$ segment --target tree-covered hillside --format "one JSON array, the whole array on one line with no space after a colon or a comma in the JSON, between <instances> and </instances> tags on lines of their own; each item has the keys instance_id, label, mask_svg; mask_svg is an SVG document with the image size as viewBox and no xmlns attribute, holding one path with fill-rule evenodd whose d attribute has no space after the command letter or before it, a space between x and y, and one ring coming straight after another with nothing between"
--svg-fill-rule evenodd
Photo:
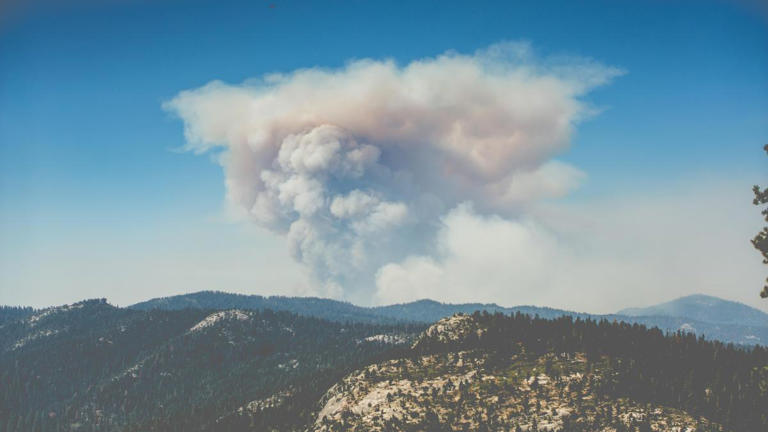
<instances>
[{"instance_id":1,"label":"tree-covered hillside","mask_svg":"<svg viewBox=\"0 0 768 432\"><path fill-rule=\"evenodd\" d=\"M337 379L354 368L391 354L423 327L410 325L386 326L335 323L284 312L188 309L173 311L154 310L144 311L116 308L101 299L43 311L0 328L0 432L45 431L164 431L229 430L225 424L259 425L257 430L291 430L304 424L319 396ZM281 402L275 406L234 416L239 408L275 394L283 394Z\"/></svg>"},{"instance_id":2,"label":"tree-covered hillside","mask_svg":"<svg viewBox=\"0 0 768 432\"><path fill-rule=\"evenodd\" d=\"M408 322L417 323L432 323L440 319L458 313L470 314L477 311L511 314L520 313L551 319L567 316L574 318L599 320L603 319L642 324L648 327L658 327L666 332L684 331L702 335L709 339L746 345L768 344L768 324L765 313L742 304L706 296L709 305L688 301L702 296L692 296L678 300L688 306L682 309L691 313L659 313L653 308L647 315L631 309L629 314L598 315L537 306L525 306L503 307L496 304L471 303L457 304L443 303L432 300L422 300L406 303L373 307L364 307L336 300L307 297L293 297L245 295L211 291L153 299L133 305L131 309L146 310L156 309L175 310L189 308L225 310L234 308L255 310L272 309L339 322L355 322L381 324L388 324Z\"/></svg>"},{"instance_id":3,"label":"tree-covered hillside","mask_svg":"<svg viewBox=\"0 0 768 432\"><path fill-rule=\"evenodd\" d=\"M631 417L636 415L657 432L672 424L699 425L705 430L748 431L768 430L768 352L762 347L748 348L707 341L685 333L667 334L635 324L562 317L553 320L523 315L476 313L442 320L417 337L427 326L420 324L390 324L342 323L269 310L227 309L140 310L116 308L99 299L40 311L0 327L0 432L97 431L257 431L342 430L358 415L339 404L327 409L331 395L403 413L415 413L413 422L398 419L420 430L471 430L493 416L496 425L527 427L544 420L556 431L594 429L561 429L567 420L584 425L600 424L609 429L621 423L637 432ZM471 382L442 396L424 391L419 381L428 378L433 385L453 377L458 370ZM533 368L566 372L547 376L551 385L538 391L522 381ZM387 390L397 382L424 397L410 397ZM517 406L533 398L550 407L548 411ZM455 407L449 402L468 391L474 395ZM379 414L364 407L366 421L380 419ZM468 409L460 416L442 417L451 410ZM417 416L414 410L429 411L434 404L434 415ZM343 377L358 376L347 387ZM322 412L334 414L324 423ZM366 375L365 370L386 372ZM357 430L368 430L364 421ZM382 369L377 364L397 365Z\"/></svg>"},{"instance_id":4,"label":"tree-covered hillside","mask_svg":"<svg viewBox=\"0 0 768 432\"><path fill-rule=\"evenodd\" d=\"M0 326L8 322L9 322L24 318L34 313L34 309L30 307L0 306Z\"/></svg>"},{"instance_id":5,"label":"tree-covered hillside","mask_svg":"<svg viewBox=\"0 0 768 432\"><path fill-rule=\"evenodd\" d=\"M189 308L225 310L229 309L270 310L291 312L304 316L308 316L340 322L351 321L369 323L390 323L398 320L381 316L365 308L345 302L327 299L311 297L294 297L246 295L214 291L204 291L195 293L153 299L128 306L132 309L141 310L159 309L164 310L179 310Z\"/></svg>"},{"instance_id":6,"label":"tree-covered hillside","mask_svg":"<svg viewBox=\"0 0 768 432\"><path fill-rule=\"evenodd\" d=\"M661 316L693 319L694 320L727 325L743 325L759 327L768 327L768 314L759 310L741 303L729 301L706 295L690 295L675 300L644 308L630 308L619 311L620 315L637 316Z\"/></svg>"},{"instance_id":7,"label":"tree-covered hillside","mask_svg":"<svg viewBox=\"0 0 768 432\"><path fill-rule=\"evenodd\" d=\"M584 353L588 370L599 364L602 370L598 392L610 398L628 398L643 403L652 403L683 410L695 416L704 416L734 431L768 431L768 350L761 346L745 349L706 340L684 333L666 335L657 329L617 322L572 319L568 317L548 320L521 314L512 315L477 313L458 327L444 331L428 331L416 344L414 355L479 350L490 354L490 365L496 359L503 363L508 356L518 354L535 358L549 354L571 356Z\"/></svg>"}]
</instances>

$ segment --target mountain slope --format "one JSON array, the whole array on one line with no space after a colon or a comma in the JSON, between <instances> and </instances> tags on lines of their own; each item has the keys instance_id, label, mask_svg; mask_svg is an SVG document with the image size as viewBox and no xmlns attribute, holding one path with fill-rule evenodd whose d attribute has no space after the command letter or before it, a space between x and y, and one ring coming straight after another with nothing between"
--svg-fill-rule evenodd
<instances>
[{"instance_id":1,"label":"mountain slope","mask_svg":"<svg viewBox=\"0 0 768 432\"><path fill-rule=\"evenodd\" d=\"M631 316L665 316L681 318L687 318L710 323L735 325L756 326L768 327L768 314L759 310L737 302L725 300L715 297L703 295L691 295L649 307L641 308L629 308L621 310L617 314Z\"/></svg>"},{"instance_id":2,"label":"mountain slope","mask_svg":"<svg viewBox=\"0 0 768 432\"><path fill-rule=\"evenodd\" d=\"M238 309L286 311L304 316L309 316L339 322L351 321L369 323L377 323L398 321L397 317L386 317L375 313L367 308L357 306L350 303L327 299L310 297L294 297L246 295L214 291L203 291L195 293L152 299L129 306L130 309L145 310L159 309L164 310L180 310L188 308L224 310L229 309Z\"/></svg>"},{"instance_id":3,"label":"mountain slope","mask_svg":"<svg viewBox=\"0 0 768 432\"><path fill-rule=\"evenodd\" d=\"M6 323L22 319L33 314L35 311L32 307L20 307L4 306L0 306L0 326Z\"/></svg>"},{"instance_id":4,"label":"mountain slope","mask_svg":"<svg viewBox=\"0 0 768 432\"><path fill-rule=\"evenodd\" d=\"M372 365L351 374L329 389L321 401L312 430L316 432L412 430L442 431L537 430L568 431L685 431L689 432L767 430L768 417L761 407L768 402L768 354L763 350L749 354L731 350L690 337L663 337L656 331L619 324L574 321L567 317L556 320L533 319L523 316L465 315L447 318L430 327L416 342L409 356Z\"/></svg>"},{"instance_id":5,"label":"mountain slope","mask_svg":"<svg viewBox=\"0 0 768 432\"><path fill-rule=\"evenodd\" d=\"M245 295L206 291L197 293L154 299L133 305L131 309L146 310L156 309L179 310L187 308L199 308L223 310L232 308L256 310L268 309L291 312L304 316L321 318L332 321L388 324L408 322L431 323L457 313L471 314L476 311L498 312L508 314L520 313L552 319L564 316L583 319L606 319L640 324L650 327L657 327L666 332L691 332L709 339L746 345L768 344L768 323L761 324L758 314L743 314L746 318L742 323L736 314L728 323L725 319L716 322L708 321L708 316L729 316L729 309L723 312L712 311L694 316L667 315L663 314L647 315L639 311L631 311L634 316L622 314L601 315L582 313L544 307L528 306L504 307L494 304L469 303L465 304L448 304L430 300L376 307L363 307L344 302L316 298ZM713 298L715 306L722 305L730 308L735 303Z\"/></svg>"},{"instance_id":6,"label":"mountain slope","mask_svg":"<svg viewBox=\"0 0 768 432\"><path fill-rule=\"evenodd\" d=\"M428 328L420 324L375 325L360 323L341 323L268 310L226 309L138 310L113 307L100 299L40 311L0 327L0 430L7 432L103 431L110 432L156 431L213 432L340 430L374 430L380 427L398 430L482 430L485 423L512 429L550 425L573 431L638 426L667 430L685 426L705 431L716 422L733 431L767 430L768 424L768 352L760 347L747 351L682 334L665 336L658 330L618 322L583 320L567 316L552 320L521 315L476 313L449 317Z\"/></svg>"},{"instance_id":7,"label":"mountain slope","mask_svg":"<svg viewBox=\"0 0 768 432\"><path fill-rule=\"evenodd\" d=\"M443 303L428 299L400 304L372 307L365 307L335 300L311 297L295 297L248 295L237 294L215 291L203 291L195 293L153 299L128 306L129 309L144 310L160 309L165 310L180 310L188 308L226 310L225 309L243 309L258 310L269 309L277 311L283 311L340 322L384 323L411 322L431 323L448 316L458 313L472 313L476 311L511 313L519 312L551 318L567 315L585 318L591 315L543 307L523 306L508 308L493 304L470 303L460 304Z\"/></svg>"},{"instance_id":8,"label":"mountain slope","mask_svg":"<svg viewBox=\"0 0 768 432\"><path fill-rule=\"evenodd\" d=\"M392 431L396 430L475 431L515 430L598 431L634 430L639 427L655 431L726 431L721 426L683 411L656 404L645 404L629 398L612 399L601 397L601 383L606 377L599 368L589 373L584 355L577 355L570 359L547 355L537 358L515 355L489 366L490 356L485 352L461 351L456 353L423 356L416 359L394 360L370 366L345 378L325 395L323 405L311 430L315 432L348 431Z\"/></svg>"},{"instance_id":9,"label":"mountain slope","mask_svg":"<svg viewBox=\"0 0 768 432\"><path fill-rule=\"evenodd\" d=\"M605 319L611 321L619 321L634 324L639 324L649 328L655 327L669 333L683 332L705 337L706 339L746 346L757 345L768 346L768 326L752 326L721 324L700 321L688 318L665 316L638 316L634 317L623 315L596 315L592 319Z\"/></svg>"},{"instance_id":10,"label":"mountain slope","mask_svg":"<svg viewBox=\"0 0 768 432\"><path fill-rule=\"evenodd\" d=\"M268 310L229 310L221 311L198 309L141 311L114 307L100 299L44 310L0 327L0 431L42 430L157 431L248 430L215 425L217 420L250 403L277 394L285 395L283 404L254 414L247 420L265 431L280 423L280 430L300 429L316 401L327 387L349 371L397 350L424 326L409 325L389 326L360 324L348 325Z\"/></svg>"}]
</instances>

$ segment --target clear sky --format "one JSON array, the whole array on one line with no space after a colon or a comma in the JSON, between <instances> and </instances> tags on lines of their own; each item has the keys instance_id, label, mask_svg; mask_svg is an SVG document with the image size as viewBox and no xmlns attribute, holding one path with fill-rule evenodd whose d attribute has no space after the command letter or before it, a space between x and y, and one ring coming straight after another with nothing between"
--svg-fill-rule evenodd
<instances>
[{"instance_id":1,"label":"clear sky","mask_svg":"<svg viewBox=\"0 0 768 432\"><path fill-rule=\"evenodd\" d=\"M535 2L369 1L114 1L74 1L64 7L38 1L24 8L8 6L0 14L0 303L43 306L102 296L121 306L156 296L208 289L264 294L318 294L304 265L290 258L285 238L256 224L231 221L225 210L225 174L212 153L185 152L184 123L163 105L182 92L218 80L233 85L274 72L288 73L301 68L342 68L354 59L393 59L399 66L452 51L468 55L504 41L528 42L541 58L583 57L624 72L580 98L600 111L577 125L567 150L556 158L585 174L580 186L565 197L537 206L534 219L545 226L554 214L568 214L573 224L555 223L545 236L556 244L572 239L568 259L555 254L551 264L561 273L557 279L524 278L495 281L487 289L435 288L422 294L444 301L494 301L506 305L530 303L602 313L700 292L737 300L768 310L757 296L766 272L747 240L760 225L759 211L750 205L752 183L768 184L768 159L760 149L768 140L768 14L755 3L720 1L539 1ZM447 266L477 273L463 248L460 254L448 247L437 261L445 278ZM340 296L362 304L410 299L396 291L374 298ZM484 285L482 278L463 273L454 279ZM443 219L447 228L463 220L461 211ZM520 251L511 251L500 256L515 259ZM549 285L566 285L575 284L563 292ZM468 243L467 249L497 246ZM414 270L404 261L396 270Z\"/></svg>"}]
</instances>

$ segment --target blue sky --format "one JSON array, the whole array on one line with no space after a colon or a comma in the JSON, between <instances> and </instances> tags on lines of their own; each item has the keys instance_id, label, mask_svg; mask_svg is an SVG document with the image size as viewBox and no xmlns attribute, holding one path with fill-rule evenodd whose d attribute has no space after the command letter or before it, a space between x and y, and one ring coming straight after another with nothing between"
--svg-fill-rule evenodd
<instances>
[{"instance_id":1,"label":"blue sky","mask_svg":"<svg viewBox=\"0 0 768 432\"><path fill-rule=\"evenodd\" d=\"M768 138L768 14L747 2L701 1L380 2L126 1L82 2L63 8L41 1L0 21L0 270L0 303L40 306L99 296L124 304L155 296L206 288L258 293L293 293L303 282L290 275L300 270L286 255L281 239L262 230L223 221L224 184L222 171L209 156L177 151L185 144L181 123L161 106L181 91L217 80L235 84L267 73L314 67L339 67L356 58L392 58L401 64L453 50L467 54L501 41L528 41L544 56L582 56L627 72L585 98L602 112L578 127L569 151L558 157L588 174L584 185L564 200L577 206L629 197L674 197L681 202L698 197L704 184L730 198L742 186L748 201L750 184L768 181L768 161L759 150ZM710 292L766 308L750 296L759 292L760 277L750 287L742 282ZM630 305L616 301L595 306L596 312ZM747 204L739 212L754 211L755 226L759 225L758 211ZM661 292L646 301L667 300ZM690 286L680 290L681 295L698 291Z\"/></svg>"}]
</instances>

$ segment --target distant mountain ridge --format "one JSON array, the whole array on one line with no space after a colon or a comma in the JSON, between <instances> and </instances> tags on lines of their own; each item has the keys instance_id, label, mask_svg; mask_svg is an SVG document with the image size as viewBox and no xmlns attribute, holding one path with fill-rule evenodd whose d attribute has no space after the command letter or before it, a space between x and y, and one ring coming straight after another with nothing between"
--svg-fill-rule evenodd
<instances>
[{"instance_id":1,"label":"distant mountain ridge","mask_svg":"<svg viewBox=\"0 0 768 432\"><path fill-rule=\"evenodd\" d=\"M412 430L520 430L598 430L642 431L691 430L714 432L765 430L766 418L761 415L766 399L768 350L759 346L752 351L705 341L692 335L664 336L657 330L616 322L534 318L527 314L457 314L429 325L411 322L394 324L342 323L294 314L286 311L186 307L178 310L117 308L100 298L41 310L0 325L0 367L4 384L0 393L0 429L4 432L38 431L173 432L313 431L318 432ZM495 305L445 305L431 300L384 308L383 314L413 313L412 307L435 315L451 308L499 307ZM189 299L159 302L166 307L238 299L209 292ZM349 304L312 299L308 304L351 309ZM700 323L686 318L657 317L671 325ZM649 419L648 427L638 429L636 419ZM302 299L277 299L276 304L290 304Z\"/></svg>"},{"instance_id":2,"label":"distant mountain ridge","mask_svg":"<svg viewBox=\"0 0 768 432\"><path fill-rule=\"evenodd\" d=\"M338 322L351 321L369 323L385 322L392 321L365 308L346 302L313 297L295 297L248 295L230 293L218 291L202 291L193 293L152 299L129 306L128 309L143 310L159 309L164 310L180 310L189 308L198 309L247 309L256 310L271 309L277 311L288 311L300 315L326 319Z\"/></svg>"},{"instance_id":3,"label":"distant mountain ridge","mask_svg":"<svg viewBox=\"0 0 768 432\"><path fill-rule=\"evenodd\" d=\"M160 309L165 310L180 310L188 308L207 309L240 309L288 311L299 315L316 317L338 322L351 321L369 323L416 322L431 323L456 313L470 314L476 311L498 312L507 314L520 312L525 314L538 315L543 318L555 318L566 315L584 319L598 315L563 310L546 307L528 306L503 307L493 303L469 303L459 304L443 303L433 300L425 299L407 303L370 307L358 306L348 302L314 297L291 297L236 294L218 291L203 291L194 293L152 299L128 306L129 309L142 310Z\"/></svg>"},{"instance_id":4,"label":"distant mountain ridge","mask_svg":"<svg viewBox=\"0 0 768 432\"><path fill-rule=\"evenodd\" d=\"M659 328L667 332L692 332L710 339L740 344L752 345L757 344L768 345L768 319L760 319L767 314L742 304L702 295L687 296L669 303L677 303L686 307L666 307L667 303L648 308L625 309L616 314L589 314L545 307L527 306L503 307L493 303L448 304L426 299L408 303L371 307L358 306L347 302L319 298L246 295L212 291L194 293L154 299L132 305L127 308L141 310L161 309L166 310L179 310L187 308L210 309L242 309L287 311L300 315L320 318L338 322L352 322L386 324L409 322L431 323L456 313L470 314L476 311L510 314L521 313L550 319L566 316L583 319L621 321Z\"/></svg>"},{"instance_id":5,"label":"distant mountain ridge","mask_svg":"<svg viewBox=\"0 0 768 432\"><path fill-rule=\"evenodd\" d=\"M697 294L679 298L671 301L643 308L629 308L621 310L617 314L631 316L663 316L685 318L720 324L758 326L768 326L768 314L759 310L738 302L726 300L711 296Z\"/></svg>"}]
</instances>

